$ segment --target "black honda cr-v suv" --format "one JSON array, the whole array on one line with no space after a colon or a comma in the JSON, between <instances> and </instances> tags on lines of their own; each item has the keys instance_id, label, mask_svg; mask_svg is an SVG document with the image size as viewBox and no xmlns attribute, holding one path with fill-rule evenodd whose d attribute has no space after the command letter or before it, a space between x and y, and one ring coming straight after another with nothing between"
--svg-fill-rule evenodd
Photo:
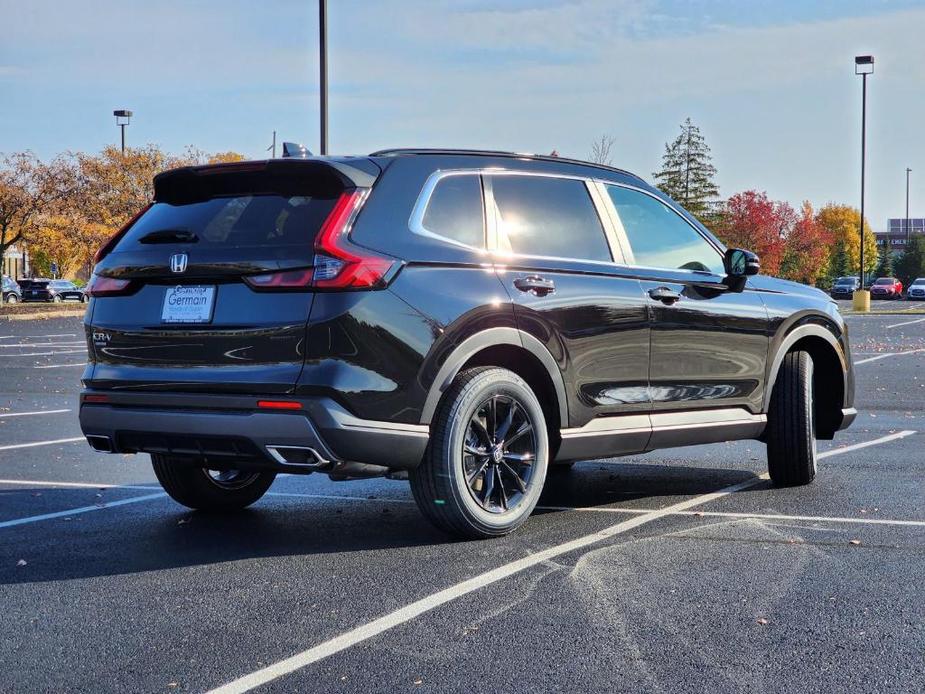
<instances>
[{"instance_id":1,"label":"black honda cr-v suv","mask_svg":"<svg viewBox=\"0 0 925 694\"><path fill-rule=\"evenodd\" d=\"M816 439L830 439L854 420L853 379L846 327L832 300L817 289L758 275L758 257L739 249L726 250L702 225L658 190L622 170L562 159L495 152L392 150L361 157L286 159L176 169L156 176L154 200L98 253L86 321L89 358L80 405L80 425L94 449L116 453L150 452L157 477L174 500L198 509L237 509L259 500L279 472L324 472L336 479L406 475L423 514L456 537L505 535L524 521L536 504L552 464L744 438L766 441L771 479L779 485L806 484L816 475Z\"/></svg>"}]
</instances>

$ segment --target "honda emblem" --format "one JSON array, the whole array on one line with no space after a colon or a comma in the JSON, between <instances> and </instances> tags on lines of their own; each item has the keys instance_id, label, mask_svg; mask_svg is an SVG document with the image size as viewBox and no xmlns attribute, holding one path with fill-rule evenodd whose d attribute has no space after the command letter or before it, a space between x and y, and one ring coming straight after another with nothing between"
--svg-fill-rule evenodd
<instances>
[{"instance_id":1,"label":"honda emblem","mask_svg":"<svg viewBox=\"0 0 925 694\"><path fill-rule=\"evenodd\" d=\"M171 256L170 259L170 268L173 273L182 273L186 270L188 262L188 256L184 253L179 253Z\"/></svg>"}]
</instances>

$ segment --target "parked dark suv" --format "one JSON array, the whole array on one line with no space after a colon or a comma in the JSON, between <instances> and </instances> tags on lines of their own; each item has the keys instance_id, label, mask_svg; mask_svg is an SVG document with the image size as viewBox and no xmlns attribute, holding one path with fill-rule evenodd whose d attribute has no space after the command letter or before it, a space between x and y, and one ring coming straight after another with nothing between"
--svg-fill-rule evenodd
<instances>
[{"instance_id":1,"label":"parked dark suv","mask_svg":"<svg viewBox=\"0 0 925 694\"><path fill-rule=\"evenodd\" d=\"M176 169L156 176L154 202L99 252L85 321L90 361L83 375L79 422L94 449L116 453L150 452L157 477L174 500L197 509L237 509L258 500L279 472L325 472L335 479L408 475L419 508L434 524L458 537L488 537L509 533L532 513L552 464L744 438L766 441L771 479L779 485L808 484L816 473L816 438L830 439L854 420L852 371L846 327L833 302L817 289L758 275L758 258L745 250L726 249L702 225L658 190L622 170L562 159L491 152L396 150L360 157L285 159Z\"/></svg>"}]
</instances>

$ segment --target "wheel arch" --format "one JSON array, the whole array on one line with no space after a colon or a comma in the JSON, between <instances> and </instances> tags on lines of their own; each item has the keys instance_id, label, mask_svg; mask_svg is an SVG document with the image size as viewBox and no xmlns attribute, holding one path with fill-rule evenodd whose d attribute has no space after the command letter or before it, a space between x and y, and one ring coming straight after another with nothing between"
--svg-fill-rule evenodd
<instances>
[{"instance_id":1,"label":"wheel arch","mask_svg":"<svg viewBox=\"0 0 925 694\"><path fill-rule=\"evenodd\" d=\"M770 399L785 355L790 351L801 350L808 352L813 361L813 372L817 434L820 439L831 439L842 424L843 410L848 404L846 397L849 386L850 365L841 345L833 333L825 327L816 323L800 325L784 335L777 343L769 370L763 411L768 413L770 405Z\"/></svg>"},{"instance_id":2,"label":"wheel arch","mask_svg":"<svg viewBox=\"0 0 925 694\"><path fill-rule=\"evenodd\" d=\"M515 372L528 383L537 395L546 413L551 436L557 436L560 426L567 426L568 416L565 384L556 362L546 347L536 338L515 328L495 327L476 333L459 344L442 365L431 385L422 411L421 424L430 424L440 399L461 370L476 366L500 366Z\"/></svg>"}]
</instances>

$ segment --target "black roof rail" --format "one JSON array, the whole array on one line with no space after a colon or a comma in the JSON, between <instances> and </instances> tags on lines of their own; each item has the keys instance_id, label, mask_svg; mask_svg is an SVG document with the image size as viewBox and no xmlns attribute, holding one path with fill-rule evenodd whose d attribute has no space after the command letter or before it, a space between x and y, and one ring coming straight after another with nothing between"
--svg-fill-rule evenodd
<instances>
[{"instance_id":1,"label":"black roof rail","mask_svg":"<svg viewBox=\"0 0 925 694\"><path fill-rule=\"evenodd\" d=\"M637 179L642 180L640 176L626 170L611 166L582 160L563 157L530 153L519 153L507 151L470 149L436 148L391 148L372 152L369 156L429 155L434 154L467 156L489 156L515 158L526 158L540 161L582 165L598 168L630 176Z\"/></svg>"}]
</instances>

